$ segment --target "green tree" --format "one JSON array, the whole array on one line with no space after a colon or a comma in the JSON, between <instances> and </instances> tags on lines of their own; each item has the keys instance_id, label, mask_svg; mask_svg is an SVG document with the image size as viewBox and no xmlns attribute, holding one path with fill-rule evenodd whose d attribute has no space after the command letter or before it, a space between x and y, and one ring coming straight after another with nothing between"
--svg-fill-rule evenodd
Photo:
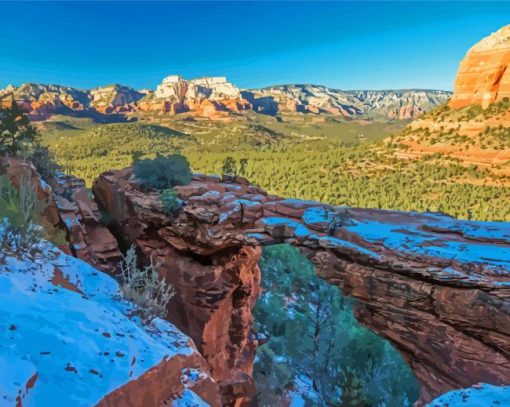
<instances>
[{"instance_id":1,"label":"green tree","mask_svg":"<svg viewBox=\"0 0 510 407\"><path fill-rule=\"evenodd\" d=\"M241 158L240 160L239 175L244 176L246 176L246 168L248 163L248 159L246 158Z\"/></svg>"},{"instance_id":2,"label":"green tree","mask_svg":"<svg viewBox=\"0 0 510 407\"><path fill-rule=\"evenodd\" d=\"M155 159L143 159L135 163L134 168L134 174L136 178L144 188L148 189L152 188L159 189L164 189L179 185L186 185L190 183L192 175L188 161L184 156L176 154L164 156L158 154Z\"/></svg>"},{"instance_id":3,"label":"green tree","mask_svg":"<svg viewBox=\"0 0 510 407\"><path fill-rule=\"evenodd\" d=\"M161 200L163 204L163 208L165 213L170 216L177 214L183 205L183 201L179 197L178 192L173 189L164 189L161 194Z\"/></svg>"},{"instance_id":4,"label":"green tree","mask_svg":"<svg viewBox=\"0 0 510 407\"><path fill-rule=\"evenodd\" d=\"M0 108L0 154L7 154L11 156L17 156L21 152L31 148L39 139L39 136L35 128L31 124L25 110L19 107L17 103L13 100L11 107L5 108Z\"/></svg>"},{"instance_id":5,"label":"green tree","mask_svg":"<svg viewBox=\"0 0 510 407\"><path fill-rule=\"evenodd\" d=\"M237 164L236 160L232 157L231 156L227 156L223 162L222 167L222 174L225 175L232 176L236 176L237 168Z\"/></svg>"}]
</instances>

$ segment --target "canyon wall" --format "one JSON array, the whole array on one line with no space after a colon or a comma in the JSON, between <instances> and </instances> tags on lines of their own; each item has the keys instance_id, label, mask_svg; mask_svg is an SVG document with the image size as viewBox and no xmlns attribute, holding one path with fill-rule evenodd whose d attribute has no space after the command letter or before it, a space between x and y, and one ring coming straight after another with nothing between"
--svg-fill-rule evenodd
<instances>
[{"instance_id":1,"label":"canyon wall","mask_svg":"<svg viewBox=\"0 0 510 407\"><path fill-rule=\"evenodd\" d=\"M496 32L484 38L472 47L460 64L454 87L454 93L449 105L453 108L459 108L474 104L482 105L485 109L491 103L510 97L510 69L508 69L510 62L510 25L503 27Z\"/></svg>"}]
</instances>

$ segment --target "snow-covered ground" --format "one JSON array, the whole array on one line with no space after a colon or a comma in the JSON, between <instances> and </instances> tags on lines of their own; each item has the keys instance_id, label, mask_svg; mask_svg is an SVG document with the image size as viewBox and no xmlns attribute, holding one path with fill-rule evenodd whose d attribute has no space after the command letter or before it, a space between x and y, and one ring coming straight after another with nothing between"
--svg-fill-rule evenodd
<instances>
[{"instance_id":1,"label":"snow-covered ground","mask_svg":"<svg viewBox=\"0 0 510 407\"><path fill-rule=\"evenodd\" d=\"M24 406L92 406L113 390L136 378L165 359L197 352L191 340L170 323L156 318L150 326L142 326L137 317L130 317L135 305L122 299L118 284L114 279L78 259L66 255L47 242L40 244L41 254L34 260L19 260L8 255L0 264L0 406L14 406L18 397ZM173 404L186 405L207 405L189 389Z\"/></svg>"},{"instance_id":2,"label":"snow-covered ground","mask_svg":"<svg viewBox=\"0 0 510 407\"><path fill-rule=\"evenodd\" d=\"M510 386L496 386L488 384L481 384L470 388L451 391L439 397L427 405L427 407L501 407L510 406Z\"/></svg>"}]
</instances>

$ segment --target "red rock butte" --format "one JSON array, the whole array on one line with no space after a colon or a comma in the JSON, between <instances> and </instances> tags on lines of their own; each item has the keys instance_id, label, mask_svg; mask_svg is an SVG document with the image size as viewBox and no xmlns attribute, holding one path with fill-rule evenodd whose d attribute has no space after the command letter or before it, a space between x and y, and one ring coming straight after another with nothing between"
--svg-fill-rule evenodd
<instances>
[{"instance_id":1,"label":"red rock butte","mask_svg":"<svg viewBox=\"0 0 510 407\"><path fill-rule=\"evenodd\" d=\"M449 104L453 108L457 109L474 104L478 104L485 108L491 103L497 102L506 97L510 97L510 69L508 69L510 62L510 24L503 27L494 33L484 38L472 47L468 52L465 58L461 62L454 86L454 94Z\"/></svg>"}]
</instances>

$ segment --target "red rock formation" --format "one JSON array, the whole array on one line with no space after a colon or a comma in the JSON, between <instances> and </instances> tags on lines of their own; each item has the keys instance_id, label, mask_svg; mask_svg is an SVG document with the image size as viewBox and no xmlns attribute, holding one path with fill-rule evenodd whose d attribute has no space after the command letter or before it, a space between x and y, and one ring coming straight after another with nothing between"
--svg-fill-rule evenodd
<instances>
[{"instance_id":1,"label":"red rock formation","mask_svg":"<svg viewBox=\"0 0 510 407\"><path fill-rule=\"evenodd\" d=\"M317 265L317 274L359 300L358 318L371 329L390 340L409 362L422 386L421 403L454 388L468 386L481 381L502 385L510 381L510 314L509 310L510 256L508 252L510 241L505 224L488 230L482 223L457 221L444 215L407 213L354 209L349 209L352 224L330 232L330 214L343 210L318 203L278 199L243 181L236 184L223 183L216 177L196 176L190 185L176 188L186 204L178 216L171 218L163 214L157 193L142 193L130 179L130 170L104 173L93 186L99 203L114 216L119 227L119 234L136 243L147 256L151 254L163 264L161 271L179 290L179 306L169 312L169 318L195 339L225 389L225 369L240 366L236 371L249 374L252 355L247 337L250 323L249 309L258 292L257 252L249 246L286 242L300 246ZM226 400L233 399L230 389ZM244 362L240 356L245 346Z\"/></svg>"},{"instance_id":2,"label":"red rock formation","mask_svg":"<svg viewBox=\"0 0 510 407\"><path fill-rule=\"evenodd\" d=\"M189 356L178 355L165 360L134 380L128 382L118 389L108 394L98 403L96 407L145 406L152 406L171 405L172 401L182 396L185 389L190 389L213 407L220 407L221 403L217 384L207 375L189 378L190 368L207 371L208 367L203 358L197 353L193 353Z\"/></svg>"},{"instance_id":3,"label":"red rock formation","mask_svg":"<svg viewBox=\"0 0 510 407\"><path fill-rule=\"evenodd\" d=\"M159 274L175 287L177 294L169 306L167 318L192 338L210 366L212 377L220 383L223 404L242 403L255 394L251 374L257 344L250 336L252 321L251 309L258 297L260 280L260 272L257 264L261 248L244 245L229 245L220 250L199 250L198 245L192 246L174 238L175 234L171 231L171 219L163 213L158 193L144 193L130 182L130 171L103 174L95 183L93 189L100 204L112 215L119 230L118 236L137 246L147 262L151 258L157 264ZM186 235L199 237L204 231L196 220L188 220L176 226Z\"/></svg>"},{"instance_id":4,"label":"red rock formation","mask_svg":"<svg viewBox=\"0 0 510 407\"><path fill-rule=\"evenodd\" d=\"M402 120L407 119L411 119L420 116L424 113L424 110L418 106L414 105L407 105L405 106L397 107L393 109L388 112L388 117Z\"/></svg>"},{"instance_id":5,"label":"red rock formation","mask_svg":"<svg viewBox=\"0 0 510 407\"><path fill-rule=\"evenodd\" d=\"M62 175L51 181L52 188L42 181L32 165L19 160L0 157L0 166L16 188L23 184L31 184L35 189L44 221L50 226L67 228L72 255L112 273L120 258L120 253L116 241L106 227L99 222L97 205L90 199L82 181L74 177ZM191 339L185 336L174 327L166 324L150 326L146 329L154 333L168 349L168 355L134 380L129 380L130 374L126 371L127 380L121 387L109 393L99 402L99 406L148 406L171 405L173 400L198 396L210 405L220 407L222 396L218 384L210 375L210 366L198 351ZM30 297L37 299L41 292L51 296L54 291L65 290L78 294L83 300L82 308L70 316L70 326L91 324L87 329L90 333L89 342L95 350L102 349L96 338L102 338L93 319L87 319L88 301L93 302L98 293L101 300L107 295L118 301L118 293L104 277L94 277L101 273L79 261L70 261L62 256L49 244L42 242L41 254L52 253L45 262L34 266L33 283L28 283L25 278L17 285L17 289L27 283L30 288ZM246 317L251 319L251 313L240 304L250 281L250 268L257 269L258 249L248 247L232 263L230 273L234 274L239 266L239 285L234 281L229 281L237 303L230 312L235 316L231 319L241 330ZM243 355L249 345L247 337L238 338L227 330L226 334L232 336L229 351L233 356L237 351L238 367L217 363L223 377L230 378L229 373L237 368L245 369ZM72 357L59 348L59 341L63 335L73 336L73 330L67 330L68 326L57 328L59 323L66 324L66 319L48 319L52 328L43 333L49 338L54 329L60 337L54 341L56 349L50 352L54 355L64 352L63 357L70 361L65 371L77 373ZM23 405L29 391L33 386L37 387L37 370L23 382L19 383L17 405ZM214 322L207 321L206 333L210 338L223 334L221 327L226 324L221 319ZM236 400L250 393L246 388L229 388L230 381L223 386L233 394L242 393ZM42 300L40 305L34 308L34 321L38 321L37 312L51 313L54 309L43 310L47 303ZM139 356L139 343L126 338L128 348ZM251 387L249 372L244 376L238 371L234 386L243 378ZM29 262L25 261L22 267L12 267L22 276ZM11 292L12 299L4 292L3 304L8 303L18 296ZM89 356L98 360L103 359L103 353L94 351ZM45 364L41 369L45 377L53 377L47 369L52 369ZM137 362L134 356L120 354L115 357L129 357L132 366ZM20 329L28 329L30 318L21 322ZM198 291L203 289L203 284L198 284L193 287ZM92 369L88 374L99 375L98 370ZM217 358L215 349L210 348L212 357ZM47 273L47 277L40 277L37 273ZM111 333L103 333L104 337L111 338ZM120 313L116 317L130 320L130 316L119 317ZM51 288L41 286L41 281ZM2 392L2 397L11 393ZM86 316L80 318L80 311ZM246 257L254 257L251 262ZM41 262L42 257L38 257L37 262ZM23 359L32 359L23 355ZM25 348L21 345L20 352ZM102 371L108 377L108 372Z\"/></svg>"},{"instance_id":6,"label":"red rock formation","mask_svg":"<svg viewBox=\"0 0 510 407\"><path fill-rule=\"evenodd\" d=\"M99 210L96 203L91 199L82 180L75 177L61 174L55 179L49 180L48 184L42 182L39 175L30 163L15 159L0 157L0 165L5 168L6 174L16 188L21 184L31 183L36 191L38 201L38 205L41 209L42 219L47 227L57 228L66 232L69 246L60 248L70 253L103 271L114 272L121 258L121 254L116 240L105 225L101 223Z\"/></svg>"},{"instance_id":7,"label":"red rock formation","mask_svg":"<svg viewBox=\"0 0 510 407\"><path fill-rule=\"evenodd\" d=\"M5 174L16 188L21 184L31 183L36 193L38 205L41 209L42 216L48 224L54 227L62 226L57 206L56 206L52 196L51 189L42 183L39 175L31 164L21 160L10 158L0 157L0 176L5 169Z\"/></svg>"},{"instance_id":8,"label":"red rock formation","mask_svg":"<svg viewBox=\"0 0 510 407\"><path fill-rule=\"evenodd\" d=\"M61 174L49 181L53 191L53 196L61 219L66 229L71 252L75 256L101 270L114 274L121 259L121 253L116 239L101 221L101 215L96 204L91 198L85 186L84 181L73 176Z\"/></svg>"},{"instance_id":9,"label":"red rock formation","mask_svg":"<svg viewBox=\"0 0 510 407\"><path fill-rule=\"evenodd\" d=\"M461 63L459 69L455 82L454 94L449 104L453 108L459 108L473 104L478 104L485 108L491 103L499 101L506 97L510 97L510 25L508 25L480 41L471 48Z\"/></svg>"}]
</instances>

